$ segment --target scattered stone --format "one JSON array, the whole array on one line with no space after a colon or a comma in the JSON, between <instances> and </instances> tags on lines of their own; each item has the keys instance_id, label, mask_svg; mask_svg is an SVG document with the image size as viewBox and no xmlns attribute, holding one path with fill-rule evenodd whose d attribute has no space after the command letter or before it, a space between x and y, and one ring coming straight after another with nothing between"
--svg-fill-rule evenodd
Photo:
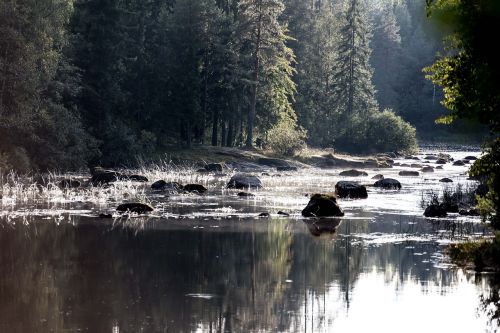
<instances>
[{"instance_id":1,"label":"scattered stone","mask_svg":"<svg viewBox=\"0 0 500 333\"><path fill-rule=\"evenodd\" d=\"M130 212L139 214L143 214L154 210L154 208L147 204L141 203L125 203L120 205L119 205L116 210L120 212Z\"/></svg>"},{"instance_id":2,"label":"scattered stone","mask_svg":"<svg viewBox=\"0 0 500 333\"><path fill-rule=\"evenodd\" d=\"M438 157L434 155L427 155L423 158L426 160L438 160Z\"/></svg>"},{"instance_id":3,"label":"scattered stone","mask_svg":"<svg viewBox=\"0 0 500 333\"><path fill-rule=\"evenodd\" d=\"M420 175L418 171L404 170L403 170L399 172L399 175L402 176L418 176Z\"/></svg>"},{"instance_id":4,"label":"scattered stone","mask_svg":"<svg viewBox=\"0 0 500 333\"><path fill-rule=\"evenodd\" d=\"M458 160L454 162L453 165L454 166L464 166L465 164L462 160Z\"/></svg>"},{"instance_id":5,"label":"scattered stone","mask_svg":"<svg viewBox=\"0 0 500 333\"><path fill-rule=\"evenodd\" d=\"M425 173L429 173L434 172L434 168L431 166L425 166L420 170Z\"/></svg>"},{"instance_id":6,"label":"scattered stone","mask_svg":"<svg viewBox=\"0 0 500 333\"><path fill-rule=\"evenodd\" d=\"M154 190L173 191L177 192L182 190L184 188L183 187L180 183L176 182L167 182L163 180L158 180L151 185L151 188Z\"/></svg>"},{"instance_id":7,"label":"scattered stone","mask_svg":"<svg viewBox=\"0 0 500 333\"><path fill-rule=\"evenodd\" d=\"M190 193L195 192L201 194L206 192L208 190L203 185L197 184L188 184L184 186L183 185L183 190Z\"/></svg>"},{"instance_id":8,"label":"scattered stone","mask_svg":"<svg viewBox=\"0 0 500 333\"><path fill-rule=\"evenodd\" d=\"M304 208L302 212L302 216L307 217L315 217L338 216L343 216L344 214L343 212L337 204L335 196L326 194L314 194L310 199L308 205Z\"/></svg>"},{"instance_id":9,"label":"scattered stone","mask_svg":"<svg viewBox=\"0 0 500 333\"><path fill-rule=\"evenodd\" d=\"M265 173L260 174L263 176L270 176L270 174L265 172Z\"/></svg>"},{"instance_id":10,"label":"scattered stone","mask_svg":"<svg viewBox=\"0 0 500 333\"><path fill-rule=\"evenodd\" d=\"M251 193L245 192L240 192L236 195L240 197L254 197L255 195Z\"/></svg>"},{"instance_id":11,"label":"scattered stone","mask_svg":"<svg viewBox=\"0 0 500 333\"><path fill-rule=\"evenodd\" d=\"M378 181L374 183L374 187L379 187L385 189L401 189L401 184L398 180L390 178L385 178L383 179Z\"/></svg>"},{"instance_id":12,"label":"scattered stone","mask_svg":"<svg viewBox=\"0 0 500 333\"><path fill-rule=\"evenodd\" d=\"M277 171L296 171L298 170L297 167L293 166L279 166L275 169L277 169Z\"/></svg>"},{"instance_id":13,"label":"scattered stone","mask_svg":"<svg viewBox=\"0 0 500 333\"><path fill-rule=\"evenodd\" d=\"M423 166L420 164L410 164L410 167L413 168L420 168Z\"/></svg>"},{"instance_id":14,"label":"scattered stone","mask_svg":"<svg viewBox=\"0 0 500 333\"><path fill-rule=\"evenodd\" d=\"M335 186L335 190L338 197L342 198L363 199L368 197L367 191L365 186L357 184L357 183L349 181L339 181Z\"/></svg>"},{"instance_id":15,"label":"scattered stone","mask_svg":"<svg viewBox=\"0 0 500 333\"><path fill-rule=\"evenodd\" d=\"M262 218L266 218L270 217L270 214L268 212L265 212L261 213L257 216Z\"/></svg>"},{"instance_id":16,"label":"scattered stone","mask_svg":"<svg viewBox=\"0 0 500 333\"><path fill-rule=\"evenodd\" d=\"M59 187L62 188L78 188L81 186L81 182L77 180L73 179L62 179L59 183Z\"/></svg>"},{"instance_id":17,"label":"scattered stone","mask_svg":"<svg viewBox=\"0 0 500 333\"><path fill-rule=\"evenodd\" d=\"M382 174L378 174L374 176L370 179L379 180L384 179L384 176Z\"/></svg>"},{"instance_id":18,"label":"scattered stone","mask_svg":"<svg viewBox=\"0 0 500 333\"><path fill-rule=\"evenodd\" d=\"M443 178L439 180L439 182L448 183L452 183L453 181L452 179L448 178Z\"/></svg>"},{"instance_id":19,"label":"scattered stone","mask_svg":"<svg viewBox=\"0 0 500 333\"><path fill-rule=\"evenodd\" d=\"M108 219L113 217L112 214L106 213L108 214L104 213L100 213L99 216L99 218L104 218Z\"/></svg>"},{"instance_id":20,"label":"scattered stone","mask_svg":"<svg viewBox=\"0 0 500 333\"><path fill-rule=\"evenodd\" d=\"M222 172L223 168L222 164L218 163L210 163L206 165L205 164L204 169L208 172Z\"/></svg>"},{"instance_id":21,"label":"scattered stone","mask_svg":"<svg viewBox=\"0 0 500 333\"><path fill-rule=\"evenodd\" d=\"M339 176L355 177L364 176L368 176L368 174L366 172L353 169L349 170L347 170L340 172Z\"/></svg>"},{"instance_id":22,"label":"scattered stone","mask_svg":"<svg viewBox=\"0 0 500 333\"><path fill-rule=\"evenodd\" d=\"M288 217L290 216L290 214L282 211L278 211L277 214L281 216Z\"/></svg>"},{"instance_id":23,"label":"scattered stone","mask_svg":"<svg viewBox=\"0 0 500 333\"><path fill-rule=\"evenodd\" d=\"M444 168L440 165L435 168L436 169L442 170Z\"/></svg>"},{"instance_id":24,"label":"scattered stone","mask_svg":"<svg viewBox=\"0 0 500 333\"><path fill-rule=\"evenodd\" d=\"M446 162L450 162L453 161L453 157L452 159L451 155L443 153L440 153L437 155L438 159L445 160Z\"/></svg>"},{"instance_id":25,"label":"scattered stone","mask_svg":"<svg viewBox=\"0 0 500 333\"><path fill-rule=\"evenodd\" d=\"M477 160L477 157L473 156L467 156L463 159L466 160L470 160L468 161Z\"/></svg>"},{"instance_id":26,"label":"scattered stone","mask_svg":"<svg viewBox=\"0 0 500 333\"><path fill-rule=\"evenodd\" d=\"M427 217L446 217L447 215L446 209L440 205L439 205L434 204L427 207L424 212L424 216Z\"/></svg>"},{"instance_id":27,"label":"scattered stone","mask_svg":"<svg viewBox=\"0 0 500 333\"><path fill-rule=\"evenodd\" d=\"M227 188L243 189L250 188L261 188L262 186L260 179L255 176L242 174L237 174L232 177L231 178L227 185Z\"/></svg>"},{"instance_id":28,"label":"scattered stone","mask_svg":"<svg viewBox=\"0 0 500 333\"><path fill-rule=\"evenodd\" d=\"M446 164L447 162L447 161L443 159L439 159L434 163L439 164Z\"/></svg>"},{"instance_id":29,"label":"scattered stone","mask_svg":"<svg viewBox=\"0 0 500 333\"><path fill-rule=\"evenodd\" d=\"M465 159L461 161L465 164L470 164L470 161L469 160L465 160Z\"/></svg>"}]
</instances>

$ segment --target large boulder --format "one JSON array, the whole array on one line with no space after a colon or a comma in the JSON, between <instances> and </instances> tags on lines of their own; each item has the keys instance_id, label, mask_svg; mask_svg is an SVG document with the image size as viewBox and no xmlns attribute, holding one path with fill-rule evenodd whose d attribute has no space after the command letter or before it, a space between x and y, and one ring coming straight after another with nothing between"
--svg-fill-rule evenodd
<instances>
[{"instance_id":1,"label":"large boulder","mask_svg":"<svg viewBox=\"0 0 500 333\"><path fill-rule=\"evenodd\" d=\"M385 178L383 179L378 181L374 183L374 187L376 187L386 189L397 189L397 190L401 189L401 184L398 180L390 178Z\"/></svg>"},{"instance_id":2,"label":"large boulder","mask_svg":"<svg viewBox=\"0 0 500 333\"><path fill-rule=\"evenodd\" d=\"M314 194L310 199L308 205L304 208L302 212L302 216L307 217L317 217L340 216L345 215L338 205L334 196L325 194Z\"/></svg>"},{"instance_id":3,"label":"large boulder","mask_svg":"<svg viewBox=\"0 0 500 333\"><path fill-rule=\"evenodd\" d=\"M424 214L425 217L445 217L447 216L447 212L445 208L442 205L432 204L425 209Z\"/></svg>"},{"instance_id":4,"label":"large boulder","mask_svg":"<svg viewBox=\"0 0 500 333\"><path fill-rule=\"evenodd\" d=\"M259 178L255 176L251 175L241 174L236 174L230 179L227 185L227 188L243 189L252 188L261 188L262 184Z\"/></svg>"},{"instance_id":5,"label":"large boulder","mask_svg":"<svg viewBox=\"0 0 500 333\"><path fill-rule=\"evenodd\" d=\"M117 211L122 212L128 212L133 213L142 214L150 212L154 210L154 208L147 204L143 203L125 203L123 204L122 204L117 207Z\"/></svg>"},{"instance_id":6,"label":"large boulder","mask_svg":"<svg viewBox=\"0 0 500 333\"><path fill-rule=\"evenodd\" d=\"M203 185L197 184L188 184L183 186L184 191L192 193L193 192L201 194L206 192L208 190Z\"/></svg>"},{"instance_id":7,"label":"large boulder","mask_svg":"<svg viewBox=\"0 0 500 333\"><path fill-rule=\"evenodd\" d=\"M349 170L347 170L340 172L340 176L352 177L367 176L369 175L366 172L353 169Z\"/></svg>"},{"instance_id":8,"label":"large boulder","mask_svg":"<svg viewBox=\"0 0 500 333\"><path fill-rule=\"evenodd\" d=\"M360 198L363 199L368 197L366 187L355 182L347 181L339 181L335 186L336 194L341 198L351 198L356 199Z\"/></svg>"},{"instance_id":9,"label":"large boulder","mask_svg":"<svg viewBox=\"0 0 500 333\"><path fill-rule=\"evenodd\" d=\"M399 175L402 176L419 176L419 172L417 171L407 170L403 170L399 172Z\"/></svg>"}]
</instances>

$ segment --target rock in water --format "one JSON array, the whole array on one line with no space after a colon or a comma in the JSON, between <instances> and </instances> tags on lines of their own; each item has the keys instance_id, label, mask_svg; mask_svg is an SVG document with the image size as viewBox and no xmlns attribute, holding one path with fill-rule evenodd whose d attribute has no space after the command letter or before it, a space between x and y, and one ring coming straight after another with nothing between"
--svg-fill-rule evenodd
<instances>
[{"instance_id":1,"label":"rock in water","mask_svg":"<svg viewBox=\"0 0 500 333\"><path fill-rule=\"evenodd\" d=\"M78 188L81 186L81 182L77 180L73 179L62 179L59 183L59 187L64 189L65 188Z\"/></svg>"},{"instance_id":2,"label":"rock in water","mask_svg":"<svg viewBox=\"0 0 500 333\"><path fill-rule=\"evenodd\" d=\"M363 199L368 197L367 191L365 186L357 184L357 183L349 181L340 181L335 185L335 189L337 194L340 198L349 198L356 199L360 198Z\"/></svg>"},{"instance_id":3,"label":"rock in water","mask_svg":"<svg viewBox=\"0 0 500 333\"><path fill-rule=\"evenodd\" d=\"M421 170L422 172L427 173L434 172L434 168L430 166L424 166Z\"/></svg>"},{"instance_id":4,"label":"rock in water","mask_svg":"<svg viewBox=\"0 0 500 333\"><path fill-rule=\"evenodd\" d=\"M453 165L454 166L464 166L465 164L462 160L458 160L454 162Z\"/></svg>"},{"instance_id":5,"label":"rock in water","mask_svg":"<svg viewBox=\"0 0 500 333\"><path fill-rule=\"evenodd\" d=\"M452 179L448 178L443 178L439 180L439 182L448 183L452 183L453 181Z\"/></svg>"},{"instance_id":6,"label":"rock in water","mask_svg":"<svg viewBox=\"0 0 500 333\"><path fill-rule=\"evenodd\" d=\"M140 214L142 214L150 212L154 210L150 205L142 203L126 203L122 204L117 207L117 211L122 212L130 212Z\"/></svg>"},{"instance_id":7,"label":"rock in water","mask_svg":"<svg viewBox=\"0 0 500 333\"><path fill-rule=\"evenodd\" d=\"M120 173L113 170L107 170L100 168L94 168L92 172L92 177L90 181L94 186L98 186L117 181L123 177L124 176Z\"/></svg>"},{"instance_id":8,"label":"rock in water","mask_svg":"<svg viewBox=\"0 0 500 333\"><path fill-rule=\"evenodd\" d=\"M188 184L183 187L183 188L185 191L190 192L204 193L208 190L203 185L197 184Z\"/></svg>"},{"instance_id":9,"label":"rock in water","mask_svg":"<svg viewBox=\"0 0 500 333\"><path fill-rule=\"evenodd\" d=\"M231 178L227 185L227 188L243 189L252 188L261 188L262 186L260 179L255 176L242 174L237 174L232 177Z\"/></svg>"},{"instance_id":10,"label":"rock in water","mask_svg":"<svg viewBox=\"0 0 500 333\"><path fill-rule=\"evenodd\" d=\"M222 172L223 168L222 164L218 163L210 163L206 165L205 164L204 168L206 171L211 172Z\"/></svg>"},{"instance_id":11,"label":"rock in water","mask_svg":"<svg viewBox=\"0 0 500 333\"><path fill-rule=\"evenodd\" d=\"M255 195L251 193L245 192L240 192L236 195L240 197L254 197Z\"/></svg>"},{"instance_id":12,"label":"rock in water","mask_svg":"<svg viewBox=\"0 0 500 333\"><path fill-rule=\"evenodd\" d=\"M134 174L132 175L127 175L122 177L125 179L127 179L131 181L142 182L147 182L149 181L147 177L140 175Z\"/></svg>"},{"instance_id":13,"label":"rock in water","mask_svg":"<svg viewBox=\"0 0 500 333\"><path fill-rule=\"evenodd\" d=\"M448 162L444 159L439 159L434 163L439 164L445 164Z\"/></svg>"},{"instance_id":14,"label":"rock in water","mask_svg":"<svg viewBox=\"0 0 500 333\"><path fill-rule=\"evenodd\" d=\"M355 177L364 176L368 176L368 174L366 172L353 169L349 170L347 170L340 172L339 176Z\"/></svg>"},{"instance_id":15,"label":"rock in water","mask_svg":"<svg viewBox=\"0 0 500 333\"><path fill-rule=\"evenodd\" d=\"M335 218L324 218L322 219L318 219L314 221L304 221L309 230L311 234L318 237L324 234L335 234L336 231L341 222L341 219Z\"/></svg>"},{"instance_id":16,"label":"rock in water","mask_svg":"<svg viewBox=\"0 0 500 333\"><path fill-rule=\"evenodd\" d=\"M374 176L370 179L379 180L384 179L384 176L382 174L378 174Z\"/></svg>"},{"instance_id":17,"label":"rock in water","mask_svg":"<svg viewBox=\"0 0 500 333\"><path fill-rule=\"evenodd\" d=\"M401 184L398 180L390 178L385 178L374 183L374 187L377 187L387 189L401 189Z\"/></svg>"},{"instance_id":18,"label":"rock in water","mask_svg":"<svg viewBox=\"0 0 500 333\"><path fill-rule=\"evenodd\" d=\"M281 216L288 217L290 216L290 214L282 211L278 211L277 214Z\"/></svg>"},{"instance_id":19,"label":"rock in water","mask_svg":"<svg viewBox=\"0 0 500 333\"><path fill-rule=\"evenodd\" d=\"M404 170L402 171L400 171L399 174L401 176L419 176L419 172L418 171Z\"/></svg>"},{"instance_id":20,"label":"rock in water","mask_svg":"<svg viewBox=\"0 0 500 333\"><path fill-rule=\"evenodd\" d=\"M183 187L180 183L176 182L167 182L163 180L158 180L151 185L152 190L166 191L177 192L182 191Z\"/></svg>"},{"instance_id":21,"label":"rock in water","mask_svg":"<svg viewBox=\"0 0 500 333\"><path fill-rule=\"evenodd\" d=\"M305 217L316 217L339 216L344 216L343 212L338 205L334 196L325 194L315 194L311 197L307 206L303 209L302 214Z\"/></svg>"},{"instance_id":22,"label":"rock in water","mask_svg":"<svg viewBox=\"0 0 500 333\"><path fill-rule=\"evenodd\" d=\"M467 156L463 159L465 160L469 160L469 161L473 160L477 160L477 157L473 156Z\"/></svg>"},{"instance_id":23,"label":"rock in water","mask_svg":"<svg viewBox=\"0 0 500 333\"><path fill-rule=\"evenodd\" d=\"M424 212L424 216L427 217L446 217L447 215L446 209L440 205L439 205L434 204L427 207Z\"/></svg>"}]
</instances>

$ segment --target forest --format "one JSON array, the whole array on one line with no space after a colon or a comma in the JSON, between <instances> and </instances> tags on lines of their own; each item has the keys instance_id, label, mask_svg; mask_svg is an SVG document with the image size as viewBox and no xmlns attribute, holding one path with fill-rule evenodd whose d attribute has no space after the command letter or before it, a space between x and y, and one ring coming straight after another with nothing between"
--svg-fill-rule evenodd
<instances>
[{"instance_id":1,"label":"forest","mask_svg":"<svg viewBox=\"0 0 500 333\"><path fill-rule=\"evenodd\" d=\"M409 151L416 148L418 140L437 140L461 134L477 126L458 122L451 127L435 124L435 119L446 114L441 87L426 79L423 69L433 63L443 49L443 33L428 22L425 4L416 1L308 0L5 0L0 3L0 168L24 171L34 169L78 169L88 165L121 166L133 164L138 156L149 157L164 153L173 147L189 148L193 145L244 147L263 146L283 155L289 155L304 146L327 147L350 153L368 153L390 151Z\"/></svg>"}]
</instances>

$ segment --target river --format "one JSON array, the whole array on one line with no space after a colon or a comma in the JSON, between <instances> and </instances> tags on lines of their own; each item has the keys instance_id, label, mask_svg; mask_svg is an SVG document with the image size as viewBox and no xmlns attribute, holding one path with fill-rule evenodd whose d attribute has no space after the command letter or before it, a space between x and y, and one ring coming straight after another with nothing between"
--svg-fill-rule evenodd
<instances>
[{"instance_id":1,"label":"river","mask_svg":"<svg viewBox=\"0 0 500 333\"><path fill-rule=\"evenodd\" d=\"M249 198L236 197L237 190L224 189L230 175L198 174L192 170L166 166L140 171L150 179L203 184L209 189L205 195L184 194L170 195L150 191L147 183L119 182L107 188L63 190L49 184L43 188L4 184L0 210L0 332L378 332L483 332L496 331L495 308L488 300L497 293L494 275L478 274L455 267L447 259L444 252L448 244L489 234L479 218L452 215L442 219L425 219L420 201L430 191L440 192L445 185L438 180L449 176L455 184L474 185L466 176L467 166L454 166L448 163L440 170L415 177L400 177L397 172L410 168L398 166L390 169L368 170L368 177L356 178L362 183L371 184L373 175L380 173L402 181L401 191L386 191L368 187L368 200L338 200L345 213L344 218L315 221L301 218L300 211L308 203L308 194L333 191L336 182L348 178L339 176L340 169L301 169L297 172L258 172L264 187ZM123 200L148 201L156 210L147 216L120 216L112 211ZM470 155L479 156L479 151L453 150L449 153L456 159ZM422 159L435 151L428 147L417 155ZM113 219L95 217L101 212L113 212ZM271 218L257 218L262 211L271 213ZM415 163L410 160L396 159L399 164ZM276 214L281 210L291 215L283 216Z\"/></svg>"}]
</instances>

